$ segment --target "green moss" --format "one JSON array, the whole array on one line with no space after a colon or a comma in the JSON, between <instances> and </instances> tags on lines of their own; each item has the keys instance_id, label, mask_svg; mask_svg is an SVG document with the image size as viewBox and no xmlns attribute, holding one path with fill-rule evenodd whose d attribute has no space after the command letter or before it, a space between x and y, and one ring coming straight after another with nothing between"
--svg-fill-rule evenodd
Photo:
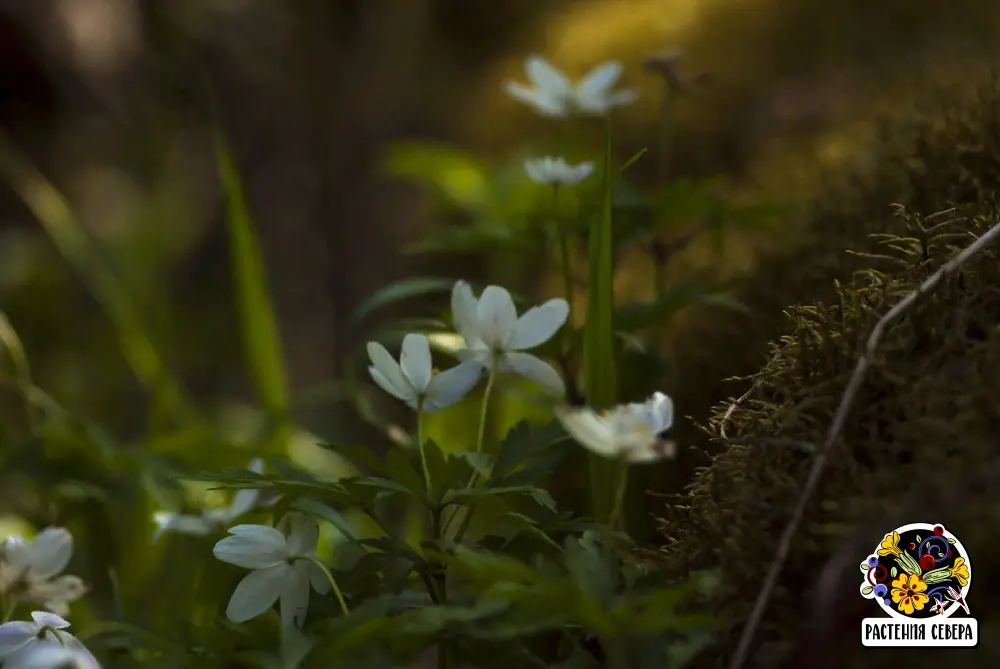
<instances>
[{"instance_id":1,"label":"green moss","mask_svg":"<svg viewBox=\"0 0 1000 669\"><path fill-rule=\"evenodd\" d=\"M783 335L765 356L776 354L760 373L760 388L726 422L727 442L717 435L728 403L718 403L695 445L714 456L695 474L691 486L664 509L660 523L664 545L658 559L667 579L682 579L693 570L720 569L723 585L713 606L719 613L719 644L699 660L699 666L723 666L754 601L780 535L798 499L812 458L808 452L778 442L821 443L866 338L881 315L996 220L1000 179L1000 89L995 80L988 86L955 98L942 116L917 117L884 139L869 181L861 181L853 199L829 199L812 214L818 241L788 257L789 271L798 265L813 296L784 311ZM910 666L937 666L939 654L907 649L870 651L859 644L860 619L874 614L871 603L858 596L858 564L889 528L912 522L943 522L962 539L977 572L969 603L981 626L981 646L966 657L968 667L1000 661L1000 616L986 607L998 595L995 574L1000 573L992 532L1000 520L1000 310L1000 249L990 248L920 301L889 329L833 453L816 499L809 507L758 638L757 656L768 666L803 666L819 652L835 666L864 667L904 661ZM886 211L893 201L910 205L893 216ZM928 217L918 214L947 209L951 212Z\"/></svg>"}]
</instances>

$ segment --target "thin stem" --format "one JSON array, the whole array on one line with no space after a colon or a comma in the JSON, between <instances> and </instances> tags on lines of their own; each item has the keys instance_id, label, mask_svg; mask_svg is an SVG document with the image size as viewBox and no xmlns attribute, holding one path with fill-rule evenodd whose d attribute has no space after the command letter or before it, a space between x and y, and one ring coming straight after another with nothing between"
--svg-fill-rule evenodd
<instances>
[{"instance_id":1,"label":"thin stem","mask_svg":"<svg viewBox=\"0 0 1000 669\"><path fill-rule=\"evenodd\" d=\"M627 462L619 462L620 472L615 495L614 502L609 521L612 530L619 529L624 501L625 496L628 484L628 475L629 471Z\"/></svg>"},{"instance_id":2,"label":"thin stem","mask_svg":"<svg viewBox=\"0 0 1000 669\"><path fill-rule=\"evenodd\" d=\"M295 555L295 559L302 559L311 562L320 569L330 584L331 588L337 599L342 612L345 616L350 615L345 599L334 577L326 565L316 556L312 554Z\"/></svg>"},{"instance_id":3,"label":"thin stem","mask_svg":"<svg viewBox=\"0 0 1000 669\"><path fill-rule=\"evenodd\" d=\"M424 423L423 400L421 397L417 404L417 433L416 438L423 471L427 497L428 500L433 499L431 476L426 456L424 433Z\"/></svg>"},{"instance_id":4,"label":"thin stem","mask_svg":"<svg viewBox=\"0 0 1000 669\"><path fill-rule=\"evenodd\" d=\"M566 228L565 222L560 214L558 198L559 188L559 184L553 184L553 210L556 221L564 285L564 296L568 303L572 306L574 293L574 284L572 276L572 269L569 250L569 234Z\"/></svg>"},{"instance_id":5,"label":"thin stem","mask_svg":"<svg viewBox=\"0 0 1000 669\"><path fill-rule=\"evenodd\" d=\"M476 453L482 452L485 438L485 431L488 418L489 403L497 374L498 360L496 352L493 353L487 382L484 392L481 408L476 447ZM456 537L456 542L460 541L469 525L474 509L470 508ZM442 536L445 536L453 521L460 514L460 507L456 507L443 525ZM478 477L478 472L474 469L465 488L470 488L474 486Z\"/></svg>"}]
</instances>

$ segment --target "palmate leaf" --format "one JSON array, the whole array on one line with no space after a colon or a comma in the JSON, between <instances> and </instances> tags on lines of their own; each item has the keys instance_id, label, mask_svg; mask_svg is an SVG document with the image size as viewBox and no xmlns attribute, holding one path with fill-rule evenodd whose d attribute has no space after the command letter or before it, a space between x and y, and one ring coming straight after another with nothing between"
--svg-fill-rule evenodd
<instances>
[{"instance_id":1,"label":"palmate leaf","mask_svg":"<svg viewBox=\"0 0 1000 669\"><path fill-rule=\"evenodd\" d=\"M530 482L534 482L552 470L537 465L555 464L545 456L555 453L558 445L567 440L565 433L556 420L541 427L532 427L528 421L521 421L509 430L501 445L492 469L491 478L495 483L509 478L519 468L528 469L539 476ZM522 479L519 483L529 483Z\"/></svg>"},{"instance_id":2,"label":"palmate leaf","mask_svg":"<svg viewBox=\"0 0 1000 669\"><path fill-rule=\"evenodd\" d=\"M556 504L550 493L543 489L531 485L515 486L487 486L460 489L451 491L445 494L441 501L443 506L458 504L473 507L482 502L495 498L502 499L509 496L525 496L529 497L541 506L551 511L556 511Z\"/></svg>"}]
</instances>

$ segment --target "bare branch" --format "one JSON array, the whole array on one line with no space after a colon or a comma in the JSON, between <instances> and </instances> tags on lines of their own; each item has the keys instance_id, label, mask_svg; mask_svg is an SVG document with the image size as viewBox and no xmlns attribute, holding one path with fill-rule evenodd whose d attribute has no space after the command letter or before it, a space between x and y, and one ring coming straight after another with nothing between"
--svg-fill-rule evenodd
<instances>
[{"instance_id":1,"label":"bare branch","mask_svg":"<svg viewBox=\"0 0 1000 669\"><path fill-rule=\"evenodd\" d=\"M864 381L879 344L888 326L905 312L920 298L930 292L946 277L954 273L970 259L1000 238L1000 222L997 222L986 232L939 269L886 313L876 324L867 340L864 353L860 356L824 440L819 449L798 502L780 538L774 558L760 590L749 618L744 628L736 651L729 665L729 669L741 669L746 661L756 631L760 624L791 548L791 544L801 524L806 508L817 488L835 442L841 434L848 415Z\"/></svg>"},{"instance_id":2,"label":"bare branch","mask_svg":"<svg viewBox=\"0 0 1000 669\"><path fill-rule=\"evenodd\" d=\"M764 379L764 373L762 372L757 374L749 389L742 395L730 404L719 423L719 433L723 439L729 439L725 429L728 422L735 411L741 404L752 396L760 387ZM769 367L780 358L780 351L770 359L765 368Z\"/></svg>"}]
</instances>

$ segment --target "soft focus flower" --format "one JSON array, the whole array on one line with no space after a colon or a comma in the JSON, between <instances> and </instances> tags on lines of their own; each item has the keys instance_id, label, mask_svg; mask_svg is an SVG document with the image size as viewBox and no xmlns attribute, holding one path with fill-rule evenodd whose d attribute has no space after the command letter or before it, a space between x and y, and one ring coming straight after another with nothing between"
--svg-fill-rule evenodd
<instances>
[{"instance_id":1,"label":"soft focus flower","mask_svg":"<svg viewBox=\"0 0 1000 669\"><path fill-rule=\"evenodd\" d=\"M929 602L929 598L925 592L928 586L920 577L914 574L902 573L896 580L892 581L892 587L891 598L897 605L898 610L908 615L912 615L915 610L922 610L925 604Z\"/></svg>"},{"instance_id":2,"label":"soft focus flower","mask_svg":"<svg viewBox=\"0 0 1000 669\"><path fill-rule=\"evenodd\" d=\"M637 97L636 93L630 90L612 91L624 70L620 62L610 61L597 66L581 80L575 84L542 57L534 55L526 59L525 68L531 85L508 81L504 87L510 96L532 107L542 115L550 117L565 117L572 114L605 115L613 108L633 102Z\"/></svg>"},{"instance_id":3,"label":"soft focus flower","mask_svg":"<svg viewBox=\"0 0 1000 669\"><path fill-rule=\"evenodd\" d=\"M591 162L585 162L574 166L569 164L563 158L547 157L524 161L524 168L530 179L540 184L546 185L569 186L576 185L593 173L595 164Z\"/></svg>"},{"instance_id":4,"label":"soft focus flower","mask_svg":"<svg viewBox=\"0 0 1000 669\"><path fill-rule=\"evenodd\" d=\"M230 599L226 612L227 617L234 622L243 622L264 613L279 599L282 622L286 626L301 625L308 607L310 586L322 595L330 591L330 585L321 570L309 560L314 554L318 538L318 525L314 519L297 513L290 513L283 518L276 528L259 525L239 525L229 529L230 536L219 541L212 551L218 560L252 570L237 586Z\"/></svg>"},{"instance_id":5,"label":"soft focus flower","mask_svg":"<svg viewBox=\"0 0 1000 669\"><path fill-rule=\"evenodd\" d=\"M456 353L461 359L474 361L487 368L491 368L495 357L498 371L516 373L561 393L565 392L564 382L557 371L543 360L522 351L536 347L551 339L568 318L569 306L566 300L557 297L530 309L519 317L509 291L497 286L488 286L477 300L467 282L460 281L455 284L452 294L453 320L457 331L463 337L465 348Z\"/></svg>"},{"instance_id":6,"label":"soft focus flower","mask_svg":"<svg viewBox=\"0 0 1000 669\"><path fill-rule=\"evenodd\" d=\"M676 443L663 438L663 434L673 425L674 409L672 398L658 391L645 402L625 404L603 412L599 412L589 407L561 407L556 410L556 415L568 433L581 444L590 450L606 457L623 459L631 463L649 463L676 455Z\"/></svg>"},{"instance_id":7,"label":"soft focus flower","mask_svg":"<svg viewBox=\"0 0 1000 669\"><path fill-rule=\"evenodd\" d=\"M64 528L50 527L42 531L30 542L17 535L9 536L2 545L3 557L0 563L0 594L11 600L21 602L32 602L60 615L68 615L69 604L83 596L88 590L80 578L70 575L60 575L70 561L73 551L73 536Z\"/></svg>"},{"instance_id":8,"label":"soft focus flower","mask_svg":"<svg viewBox=\"0 0 1000 669\"><path fill-rule=\"evenodd\" d=\"M898 546L900 539L900 535L896 532L894 532L890 535L886 535L877 551L879 555L884 556L892 555L899 556L901 555L901 551Z\"/></svg>"},{"instance_id":9,"label":"soft focus flower","mask_svg":"<svg viewBox=\"0 0 1000 669\"><path fill-rule=\"evenodd\" d=\"M394 359L384 346L375 342L368 342L367 349L372 364L369 368L369 372L374 381L384 390L413 408L419 407L424 411L432 411L449 406L461 400L479 380L482 370L478 365L464 362L444 372L438 374L433 371L429 340L423 334L408 334L404 337L399 363Z\"/></svg>"},{"instance_id":10,"label":"soft focus flower","mask_svg":"<svg viewBox=\"0 0 1000 669\"><path fill-rule=\"evenodd\" d=\"M969 570L964 558L958 556L950 570L951 575L959 581L960 586L964 587L968 584L969 576Z\"/></svg>"},{"instance_id":11,"label":"soft focus flower","mask_svg":"<svg viewBox=\"0 0 1000 669\"><path fill-rule=\"evenodd\" d=\"M5 669L100 669L100 665L95 658L80 641L67 631L71 624L61 617L50 612L36 611L32 614L32 621L13 621L0 625L0 658Z\"/></svg>"},{"instance_id":12,"label":"soft focus flower","mask_svg":"<svg viewBox=\"0 0 1000 669\"><path fill-rule=\"evenodd\" d=\"M218 509L207 509L201 515L184 514L162 511L152 514L156 529L153 536L154 541L167 532L194 535L206 535L220 531L238 517L250 511L256 504L261 491L257 489L243 489L236 492L229 507ZM263 460L254 458L247 469L259 474L263 472Z\"/></svg>"}]
</instances>

